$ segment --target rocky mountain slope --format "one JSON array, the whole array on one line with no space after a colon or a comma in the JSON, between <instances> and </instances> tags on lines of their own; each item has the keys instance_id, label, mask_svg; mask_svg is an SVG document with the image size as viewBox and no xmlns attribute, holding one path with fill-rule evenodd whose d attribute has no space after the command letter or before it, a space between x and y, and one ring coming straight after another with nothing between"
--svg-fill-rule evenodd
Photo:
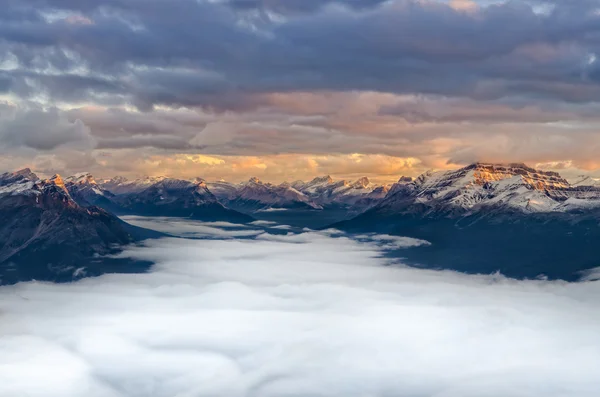
<instances>
[{"instance_id":1,"label":"rocky mountain slope","mask_svg":"<svg viewBox=\"0 0 600 397\"><path fill-rule=\"evenodd\" d=\"M4 284L34 279L60 281L68 281L87 275L95 275L110 271L132 271L132 265L113 260L103 260L102 256L117 252L119 246L134 241L137 237L138 228L131 227L101 208L94 206L83 207L76 202L67 191L65 183L59 175L42 181L28 169L19 171L0 175L0 283Z\"/></svg>"},{"instance_id":2,"label":"rocky mountain slope","mask_svg":"<svg viewBox=\"0 0 600 397\"><path fill-rule=\"evenodd\" d=\"M505 165L476 163L455 171L428 172L411 181L402 180L392 187L390 194L373 209L379 212L420 212L425 216L459 216L481 212L487 214L491 211L516 211L526 213L538 213L563 212L584 207L600 206L600 188L592 186L572 185L557 173L537 170L522 164L511 164Z\"/></svg>"},{"instance_id":3,"label":"rocky mountain slope","mask_svg":"<svg viewBox=\"0 0 600 397\"><path fill-rule=\"evenodd\" d=\"M208 189L212 192L226 205L239 210L247 212L252 212L271 209L305 209L309 210L322 209L322 207L312 201L311 199L288 184L275 185L270 183L265 183L254 177L247 182L235 185L222 182L212 183L208 183Z\"/></svg>"},{"instance_id":4,"label":"rocky mountain slope","mask_svg":"<svg viewBox=\"0 0 600 397\"><path fill-rule=\"evenodd\" d=\"M306 184L301 181L296 181L291 185L309 197L314 201L325 208L330 207L338 207L351 209L355 212L361 212L365 210L378 202L386 196L389 190L388 186L372 184L367 177L363 177L353 182L344 180L335 181L329 176L315 178Z\"/></svg>"},{"instance_id":5,"label":"rocky mountain slope","mask_svg":"<svg viewBox=\"0 0 600 397\"><path fill-rule=\"evenodd\" d=\"M536 277L542 275L552 278L576 279L581 271L600 265L597 244L600 239L600 187L572 185L557 173L537 170L521 164L496 164L476 163L455 171L428 172L412 181L403 179L392 187L386 198L369 210L353 219L335 224L334 227L356 232L375 231L427 239L433 245L409 253L409 261L433 267L438 266L476 273L489 273L497 270L514 277Z\"/></svg>"},{"instance_id":6,"label":"rocky mountain slope","mask_svg":"<svg viewBox=\"0 0 600 397\"><path fill-rule=\"evenodd\" d=\"M167 178L166 176L150 177L146 177L133 180L129 180L126 178L121 176L117 176L111 179L101 181L99 186L105 190L109 191L115 195L138 193Z\"/></svg>"},{"instance_id":7,"label":"rocky mountain slope","mask_svg":"<svg viewBox=\"0 0 600 397\"><path fill-rule=\"evenodd\" d=\"M156 182L151 184L142 190L116 196L113 200L120 208L114 212L126 214L133 214L151 216L162 216L185 217L207 221L225 221L241 223L252 221L251 217L222 205L208 189L204 181L193 182L184 180L169 178L161 178Z\"/></svg>"},{"instance_id":8,"label":"rocky mountain slope","mask_svg":"<svg viewBox=\"0 0 600 397\"><path fill-rule=\"evenodd\" d=\"M359 213L377 203L387 195L389 187L373 184L365 177L353 182L343 180L335 181L329 176L315 178L309 182L297 181L290 183L285 182L278 185L263 182L256 178L252 178L247 182L239 184L233 184L222 181L208 183L209 190L214 193L221 202L228 206L247 212L283 209L312 210L344 210L348 213Z\"/></svg>"},{"instance_id":9,"label":"rocky mountain slope","mask_svg":"<svg viewBox=\"0 0 600 397\"><path fill-rule=\"evenodd\" d=\"M86 207L91 205L101 207L110 211L115 205L114 200L116 195L99 185L90 173L80 173L69 177L65 178L65 186L73 199L80 205Z\"/></svg>"}]
</instances>

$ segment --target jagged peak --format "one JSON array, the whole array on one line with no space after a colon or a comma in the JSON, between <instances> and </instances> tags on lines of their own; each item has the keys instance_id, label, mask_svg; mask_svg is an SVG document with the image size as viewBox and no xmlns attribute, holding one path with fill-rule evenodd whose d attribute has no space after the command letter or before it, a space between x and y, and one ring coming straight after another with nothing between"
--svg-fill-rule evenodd
<instances>
[{"instance_id":1,"label":"jagged peak","mask_svg":"<svg viewBox=\"0 0 600 397\"><path fill-rule=\"evenodd\" d=\"M314 178L310 183L312 184L319 183L326 183L330 184L334 182L330 175L325 175L327 176L318 177Z\"/></svg>"},{"instance_id":2,"label":"jagged peak","mask_svg":"<svg viewBox=\"0 0 600 397\"><path fill-rule=\"evenodd\" d=\"M35 181L39 180L38 176L34 173L32 171L30 168L24 168L11 173L9 174L15 177L22 177L27 179L31 181Z\"/></svg>"},{"instance_id":3,"label":"jagged peak","mask_svg":"<svg viewBox=\"0 0 600 397\"><path fill-rule=\"evenodd\" d=\"M56 174L51 177L45 180L41 181L41 183L42 187L47 188L53 186L57 188L64 193L64 195L71 199L70 195L63 179L59 174Z\"/></svg>"},{"instance_id":4,"label":"jagged peak","mask_svg":"<svg viewBox=\"0 0 600 397\"><path fill-rule=\"evenodd\" d=\"M193 181L193 183L197 185L198 187L207 188L207 181L204 179L200 177L196 177Z\"/></svg>"},{"instance_id":5,"label":"jagged peak","mask_svg":"<svg viewBox=\"0 0 600 397\"><path fill-rule=\"evenodd\" d=\"M27 177L31 175L35 175L30 168L26 168L18 170L14 172L13 171L13 175L23 176Z\"/></svg>"},{"instance_id":6,"label":"jagged peak","mask_svg":"<svg viewBox=\"0 0 600 397\"><path fill-rule=\"evenodd\" d=\"M64 187L65 185L63 178L58 174L56 174L47 180L47 181L54 184L58 186Z\"/></svg>"},{"instance_id":7,"label":"jagged peak","mask_svg":"<svg viewBox=\"0 0 600 397\"><path fill-rule=\"evenodd\" d=\"M13 172L7 172L0 175L0 186L10 185L14 183L31 182L35 183L40 179L28 168L17 171Z\"/></svg>"},{"instance_id":8,"label":"jagged peak","mask_svg":"<svg viewBox=\"0 0 600 397\"><path fill-rule=\"evenodd\" d=\"M410 183L414 181L414 178L409 176L401 176L398 181L397 183Z\"/></svg>"},{"instance_id":9,"label":"jagged peak","mask_svg":"<svg viewBox=\"0 0 600 397\"><path fill-rule=\"evenodd\" d=\"M256 177L251 177L248 182L250 183L261 184L262 184L261 180Z\"/></svg>"},{"instance_id":10,"label":"jagged peak","mask_svg":"<svg viewBox=\"0 0 600 397\"><path fill-rule=\"evenodd\" d=\"M366 188L370 183L368 177L362 177L360 178L352 184L352 187L357 188Z\"/></svg>"},{"instance_id":11,"label":"jagged peak","mask_svg":"<svg viewBox=\"0 0 600 397\"><path fill-rule=\"evenodd\" d=\"M94 178L91 173L87 172L81 172L83 173L78 173L68 177L63 180L67 183L86 184L91 184L95 185L97 184Z\"/></svg>"},{"instance_id":12,"label":"jagged peak","mask_svg":"<svg viewBox=\"0 0 600 397\"><path fill-rule=\"evenodd\" d=\"M107 182L105 183L119 184L127 182L129 180L125 177L121 176L116 176L112 178L104 182Z\"/></svg>"}]
</instances>

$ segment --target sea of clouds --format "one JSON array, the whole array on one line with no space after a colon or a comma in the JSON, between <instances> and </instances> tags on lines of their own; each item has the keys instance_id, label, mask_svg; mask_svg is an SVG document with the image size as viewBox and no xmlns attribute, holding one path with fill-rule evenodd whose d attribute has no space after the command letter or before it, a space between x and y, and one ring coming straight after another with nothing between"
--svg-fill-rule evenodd
<instances>
[{"instance_id":1,"label":"sea of clouds","mask_svg":"<svg viewBox=\"0 0 600 397\"><path fill-rule=\"evenodd\" d=\"M272 233L253 224L237 229L231 224L136 218L136 223L178 236L149 241L127 249L121 256L156 262L150 273L109 275L61 285L33 282L0 288L0 397L93 397L201 397L206 396L247 397L426 397L597 397L600 393L600 284L509 280L497 275L475 276L405 267L383 254L387 250L427 243L422 241L388 236L365 235L353 240L334 230Z\"/></svg>"}]
</instances>

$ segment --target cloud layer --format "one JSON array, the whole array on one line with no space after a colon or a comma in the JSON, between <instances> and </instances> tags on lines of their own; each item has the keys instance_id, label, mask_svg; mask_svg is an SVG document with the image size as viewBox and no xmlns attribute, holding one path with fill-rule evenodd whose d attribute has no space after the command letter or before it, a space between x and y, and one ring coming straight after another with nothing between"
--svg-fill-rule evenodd
<instances>
[{"instance_id":1,"label":"cloud layer","mask_svg":"<svg viewBox=\"0 0 600 397\"><path fill-rule=\"evenodd\" d=\"M597 169L594 157L600 145L597 133L600 95L600 69L598 65L600 13L595 1L373 0L282 1L244 0L106 0L85 4L69 0L8 0L0 15L0 97L19 114L35 113L26 127L36 135L21 138L21 129L0 118L0 133L13 145L25 148L12 154L9 164L31 165L31 157L70 172L81 166L107 173L105 154L113 155L115 163L134 154L171 161L178 155L260 156L268 161L280 154L340 156L356 154L418 160L420 167L403 169L415 174L429 167L438 168L479 160L541 163L570 161L576 168ZM86 157L67 164L60 160L69 154L61 144L67 137L75 140L87 137ZM144 172L123 162L122 173L139 175ZM365 174L378 174L377 166L370 166ZM208 171L202 163L195 168L198 173ZM311 171L305 166L298 170L307 175ZM272 179L286 179L269 172Z\"/></svg>"},{"instance_id":2,"label":"cloud layer","mask_svg":"<svg viewBox=\"0 0 600 397\"><path fill-rule=\"evenodd\" d=\"M168 238L130 248L124 255L158 262L151 273L140 275L108 275L67 285L28 283L0 288L0 395L69 396L398 396L474 397L597 396L600 389L597 370L600 366L600 326L597 303L600 296L599 282L574 284L537 281L511 281L498 276L472 276L407 268L392 263L381 254L388 237L366 239L361 242L331 233L310 232L285 235L262 234L253 239L199 240Z\"/></svg>"}]
</instances>

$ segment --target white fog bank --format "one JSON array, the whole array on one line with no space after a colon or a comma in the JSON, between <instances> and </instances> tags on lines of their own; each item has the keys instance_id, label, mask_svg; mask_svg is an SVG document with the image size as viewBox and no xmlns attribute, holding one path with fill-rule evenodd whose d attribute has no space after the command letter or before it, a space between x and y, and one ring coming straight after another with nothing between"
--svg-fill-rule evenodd
<instances>
[{"instance_id":1,"label":"white fog bank","mask_svg":"<svg viewBox=\"0 0 600 397\"><path fill-rule=\"evenodd\" d=\"M67 285L26 283L0 288L0 397L114 397L119 396L156 397L496 397L595 397L600 396L600 282L574 283L508 280L497 276L471 276L403 267L382 256L382 250L426 243L383 236L362 236L359 242L330 231L277 235L264 232L238 240L229 225L189 223L161 219L158 227L180 235L212 234L217 240L170 238L150 241L127 250L123 255L158 263L149 274L103 276Z\"/></svg>"}]
</instances>

